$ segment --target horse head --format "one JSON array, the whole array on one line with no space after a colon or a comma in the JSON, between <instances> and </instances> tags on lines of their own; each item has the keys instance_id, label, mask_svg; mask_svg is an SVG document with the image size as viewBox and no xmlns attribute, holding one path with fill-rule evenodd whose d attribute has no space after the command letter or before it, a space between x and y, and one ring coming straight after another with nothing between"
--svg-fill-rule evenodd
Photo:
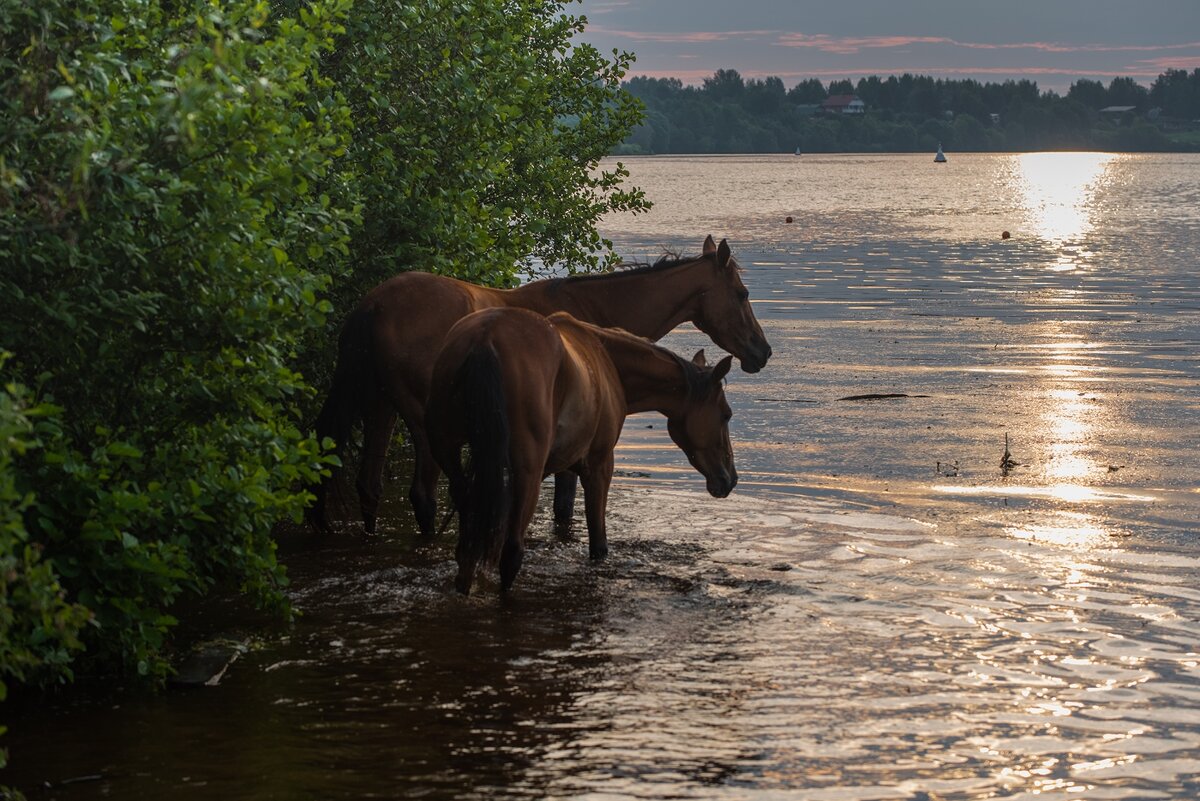
<instances>
[{"instance_id":1,"label":"horse head","mask_svg":"<svg viewBox=\"0 0 1200 801\"><path fill-rule=\"evenodd\" d=\"M705 366L704 351L700 350L690 363L682 362L688 373L688 398L681 411L668 417L668 432L675 444L683 450L692 466L706 478L706 485L710 494L719 498L726 497L737 484L738 478L728 431L728 423L733 415L725 397L723 380L731 368L732 356L727 356L710 369Z\"/></svg>"},{"instance_id":2,"label":"horse head","mask_svg":"<svg viewBox=\"0 0 1200 801\"><path fill-rule=\"evenodd\" d=\"M701 295L699 308L693 322L719 346L737 357L744 372L755 373L763 369L773 351L763 333L749 301L749 293L740 276L740 267L732 256L727 241L723 239L718 246L710 234L704 242L702 258L711 259L714 265L712 284Z\"/></svg>"}]
</instances>

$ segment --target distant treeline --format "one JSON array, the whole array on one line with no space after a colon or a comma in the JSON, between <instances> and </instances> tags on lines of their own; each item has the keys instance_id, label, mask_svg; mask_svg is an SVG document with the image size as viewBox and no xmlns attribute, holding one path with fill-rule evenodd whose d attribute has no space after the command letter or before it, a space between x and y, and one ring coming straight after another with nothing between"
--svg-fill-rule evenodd
<instances>
[{"instance_id":1,"label":"distant treeline","mask_svg":"<svg viewBox=\"0 0 1200 801\"><path fill-rule=\"evenodd\" d=\"M739 153L816 152L905 152L934 150L939 144L956 151L1101 150L1144 151L1200 151L1200 71L1167 70L1147 88L1128 77L1115 77L1107 86L1098 80L1077 80L1065 95L1041 90L1030 80L980 83L974 80L949 80L909 74L833 81L826 85L812 77L787 90L779 77L746 80L734 69L721 69L699 87L685 86L679 79L636 77L622 86L645 103L645 119L622 144L619 153ZM819 104L836 95L855 95L867 105L864 114L822 113ZM1131 106L1129 111L1100 110Z\"/></svg>"}]
</instances>

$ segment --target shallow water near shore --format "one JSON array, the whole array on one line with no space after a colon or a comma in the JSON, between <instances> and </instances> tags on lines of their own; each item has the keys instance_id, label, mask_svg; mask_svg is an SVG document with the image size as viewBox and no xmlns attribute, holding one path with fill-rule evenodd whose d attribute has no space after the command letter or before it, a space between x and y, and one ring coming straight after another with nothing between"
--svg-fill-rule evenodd
<instances>
[{"instance_id":1,"label":"shallow water near shore","mask_svg":"<svg viewBox=\"0 0 1200 801\"><path fill-rule=\"evenodd\" d=\"M952 155L948 166L911 156L648 158L626 162L657 207L647 216L607 221L604 231L629 258L696 252L705 233L728 237L775 355L762 374L731 373L727 390L741 483L729 499L710 499L655 415L635 415L626 424L609 511L611 558L590 565L585 542L554 538L543 510L516 591L502 599L487 579L468 600L453 593L453 540L418 541L404 503L406 475L393 479L383 534L364 540L352 526L331 542L297 535L283 545L301 618L288 633L257 635L216 687L57 705L7 719L13 767L1 777L35 799L154 798L238 799L419 798L1040 799L1187 799L1200 795L1200 458L1200 285L1200 157L1090 154ZM697 331L681 330L663 341L678 352L717 351ZM1006 436L1016 467L1001 471Z\"/></svg>"}]
</instances>

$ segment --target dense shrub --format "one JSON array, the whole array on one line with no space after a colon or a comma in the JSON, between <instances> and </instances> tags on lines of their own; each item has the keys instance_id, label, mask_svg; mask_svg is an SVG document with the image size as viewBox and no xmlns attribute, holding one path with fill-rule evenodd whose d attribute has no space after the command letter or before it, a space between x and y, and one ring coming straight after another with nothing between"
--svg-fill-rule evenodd
<instances>
[{"instance_id":1,"label":"dense shrub","mask_svg":"<svg viewBox=\"0 0 1200 801\"><path fill-rule=\"evenodd\" d=\"M584 23L548 0L356 0L0 0L0 346L13 353L1 424L9 431L0 464L5 580L0 675L22 680L65 667L82 645L95 667L119 665L153 677L167 671L161 656L177 599L233 586L268 607L286 608L271 529L279 519L298 518L326 458L302 425L327 367L339 317L365 288L401 269L431 269L500 284L544 263L589 270L606 257L594 224L606 211L644 208L641 193L622 188L623 169L596 166L636 120L639 105L617 88L630 57L608 58L571 40Z\"/></svg>"},{"instance_id":2,"label":"dense shrub","mask_svg":"<svg viewBox=\"0 0 1200 801\"><path fill-rule=\"evenodd\" d=\"M265 603L280 604L283 579L268 531L278 518L300 515L305 497L298 484L322 467L316 444L302 434L291 410L306 388L289 364L303 335L323 323L324 264L346 252L351 216L315 191L349 141L348 114L313 67L337 30L343 0L314 3L297 19L271 19L267 2L170 4L132 0L48 0L34 4L6 0L0 8L0 126L4 131L0 168L0 342L15 354L13 367L28 382L44 375L42 390L61 407L61 448L23 469L38 500L24 515L28 532L77 602L93 611L97 627L87 644L94 657L119 659L143 674L163 672L156 655L173 620L166 610L182 592L203 593L219 582L232 582Z\"/></svg>"},{"instance_id":3,"label":"dense shrub","mask_svg":"<svg viewBox=\"0 0 1200 801\"><path fill-rule=\"evenodd\" d=\"M597 169L597 163L615 147L639 118L640 103L618 89L631 57L622 54L609 62L588 44L571 42L584 21L564 14L559 0L523 0L517 2L422 0L359 0L324 67L349 102L355 134L347 159L365 219L354 237L348 273L338 276L340 297L351 298L400 270L424 269L494 284L511 284L520 270L546 265L579 269L594 268L608 250L594 226L609 210L645 208L641 192L621 188L624 168Z\"/></svg>"},{"instance_id":4,"label":"dense shrub","mask_svg":"<svg viewBox=\"0 0 1200 801\"><path fill-rule=\"evenodd\" d=\"M44 445L55 445L54 407L47 403L31 404L29 392L18 383L0 383L0 702L6 697L6 680L70 678L71 655L82 647L79 635L90 616L85 607L68 602L51 564L42 558L42 545L31 538L25 526L25 515L39 500L27 487L28 481L22 469ZM0 353L0 372L9 355ZM5 754L0 750L0 768L5 764Z\"/></svg>"}]
</instances>

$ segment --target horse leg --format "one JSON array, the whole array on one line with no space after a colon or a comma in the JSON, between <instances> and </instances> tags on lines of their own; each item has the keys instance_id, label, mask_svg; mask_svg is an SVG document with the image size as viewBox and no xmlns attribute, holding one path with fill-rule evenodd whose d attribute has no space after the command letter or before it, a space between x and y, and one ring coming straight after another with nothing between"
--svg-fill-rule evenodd
<instances>
[{"instance_id":1,"label":"horse leg","mask_svg":"<svg viewBox=\"0 0 1200 801\"><path fill-rule=\"evenodd\" d=\"M577 476L571 472L561 472L555 474L554 487L554 523L557 531L562 532L569 530L572 524L577 486Z\"/></svg>"},{"instance_id":2,"label":"horse leg","mask_svg":"<svg viewBox=\"0 0 1200 801\"><path fill-rule=\"evenodd\" d=\"M499 569L502 592L506 592L512 587L523 561L525 533L536 510L541 482L540 467L535 469L514 469L512 490L514 504L510 513L509 528L500 556Z\"/></svg>"},{"instance_id":3,"label":"horse leg","mask_svg":"<svg viewBox=\"0 0 1200 801\"><path fill-rule=\"evenodd\" d=\"M410 425L409 428L414 449L414 472L409 497L421 535L428 537L434 535L437 510L436 485L440 471L431 451L428 437L423 426Z\"/></svg>"},{"instance_id":4,"label":"horse leg","mask_svg":"<svg viewBox=\"0 0 1200 801\"><path fill-rule=\"evenodd\" d=\"M609 489L611 482L614 464L613 456L611 450L604 458L593 464L580 475L584 490L585 510L589 539L589 556L595 560L603 560L607 555L608 551L606 529L606 508Z\"/></svg>"},{"instance_id":5,"label":"horse leg","mask_svg":"<svg viewBox=\"0 0 1200 801\"><path fill-rule=\"evenodd\" d=\"M387 453L395 424L396 412L382 397L376 396L369 401L363 423L363 454L357 482L357 488L365 530L369 535L375 532L378 507L382 493L384 471Z\"/></svg>"},{"instance_id":6,"label":"horse leg","mask_svg":"<svg viewBox=\"0 0 1200 801\"><path fill-rule=\"evenodd\" d=\"M455 580L455 589L464 596L468 596L476 574L478 563L478 557L470 554L466 548L461 533L456 551L456 559L458 570ZM463 517L466 510L461 510L460 515L460 526L464 525Z\"/></svg>"}]
</instances>

